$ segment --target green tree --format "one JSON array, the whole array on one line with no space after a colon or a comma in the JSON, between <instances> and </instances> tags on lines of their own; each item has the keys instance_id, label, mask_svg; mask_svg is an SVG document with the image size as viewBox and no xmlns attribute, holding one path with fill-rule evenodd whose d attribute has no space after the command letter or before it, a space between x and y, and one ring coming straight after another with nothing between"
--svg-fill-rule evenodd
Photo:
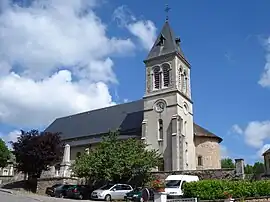
<instances>
[{"instance_id":1,"label":"green tree","mask_svg":"<svg viewBox=\"0 0 270 202\"><path fill-rule=\"evenodd\" d=\"M0 168L6 167L8 163L8 161L10 157L10 152L4 141L0 138Z\"/></svg>"},{"instance_id":2,"label":"green tree","mask_svg":"<svg viewBox=\"0 0 270 202\"><path fill-rule=\"evenodd\" d=\"M32 177L39 177L43 170L47 170L49 166L57 162L61 161L63 154L63 145L61 142L59 133L48 133L40 132L36 130L32 130L28 132L21 131L21 135L18 137L17 142L11 142L14 150L13 154L15 155L16 159L16 166L18 170L28 174Z\"/></svg>"},{"instance_id":3,"label":"green tree","mask_svg":"<svg viewBox=\"0 0 270 202\"><path fill-rule=\"evenodd\" d=\"M254 172L253 166L248 164L244 166L246 167L244 168L245 174L253 174Z\"/></svg>"},{"instance_id":4,"label":"green tree","mask_svg":"<svg viewBox=\"0 0 270 202\"><path fill-rule=\"evenodd\" d=\"M221 168L235 168L235 165L232 159L228 158L224 158L226 159L222 159L221 162Z\"/></svg>"},{"instance_id":5,"label":"green tree","mask_svg":"<svg viewBox=\"0 0 270 202\"><path fill-rule=\"evenodd\" d=\"M72 169L76 176L81 177L85 177L91 180L101 180L117 182L123 182L131 180L135 178L138 179L143 179L140 183L144 183L148 181L150 177L149 171L153 168L159 166L160 162L160 154L156 150L152 150L146 149L147 145L143 141L130 138L131 139L125 140L119 140L118 136L118 132L110 132L108 136L103 137L102 142L97 145L97 147L91 150L89 154L86 153L76 159L75 163L72 165Z\"/></svg>"},{"instance_id":6,"label":"green tree","mask_svg":"<svg viewBox=\"0 0 270 202\"><path fill-rule=\"evenodd\" d=\"M264 163L260 162L255 162L253 167L253 171L255 175L256 174L264 173L265 169L264 171Z\"/></svg>"}]
</instances>

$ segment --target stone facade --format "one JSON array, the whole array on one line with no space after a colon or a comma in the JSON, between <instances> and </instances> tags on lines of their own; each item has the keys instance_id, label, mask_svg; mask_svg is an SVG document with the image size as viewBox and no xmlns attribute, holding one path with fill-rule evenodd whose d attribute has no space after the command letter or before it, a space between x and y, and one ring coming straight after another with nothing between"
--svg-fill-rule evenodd
<instances>
[{"instance_id":1,"label":"stone facade","mask_svg":"<svg viewBox=\"0 0 270 202\"><path fill-rule=\"evenodd\" d=\"M166 177L172 174L177 175L177 174L194 175L198 176L200 180L209 179L228 179L228 180L232 179L236 179L236 173L235 169L214 169L210 170L189 170L170 172L153 172L153 175L160 179L166 180L165 179Z\"/></svg>"},{"instance_id":2,"label":"stone facade","mask_svg":"<svg viewBox=\"0 0 270 202\"><path fill-rule=\"evenodd\" d=\"M55 177L53 178L39 178L37 181L37 188L36 193L43 195L45 195L46 188L56 184L78 184L78 179L76 178L60 177Z\"/></svg>"},{"instance_id":3,"label":"stone facade","mask_svg":"<svg viewBox=\"0 0 270 202\"><path fill-rule=\"evenodd\" d=\"M195 136L195 140L194 138L195 143L197 164L197 168L198 170L207 169L219 169L221 168L220 153L220 146L218 140L213 138L205 137Z\"/></svg>"}]
</instances>

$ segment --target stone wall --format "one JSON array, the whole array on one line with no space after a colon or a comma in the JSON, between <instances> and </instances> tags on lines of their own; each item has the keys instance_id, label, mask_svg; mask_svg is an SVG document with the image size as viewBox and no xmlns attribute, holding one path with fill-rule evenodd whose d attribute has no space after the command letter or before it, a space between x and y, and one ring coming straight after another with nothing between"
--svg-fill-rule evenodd
<instances>
[{"instance_id":1,"label":"stone wall","mask_svg":"<svg viewBox=\"0 0 270 202\"><path fill-rule=\"evenodd\" d=\"M205 137L195 136L194 140L196 151L196 160L197 168L198 170L207 169L221 169L221 165L220 146L217 139ZM202 162L201 160L202 165L198 165L198 159L199 155L202 159Z\"/></svg>"},{"instance_id":2,"label":"stone wall","mask_svg":"<svg viewBox=\"0 0 270 202\"><path fill-rule=\"evenodd\" d=\"M161 179L165 179L168 175L173 175L171 174L178 175L176 174L194 175L198 176L200 180L205 179L235 179L237 178L235 174L235 169L214 169L210 170L199 170L183 171L165 172L152 172L154 176L155 176Z\"/></svg>"},{"instance_id":3,"label":"stone wall","mask_svg":"<svg viewBox=\"0 0 270 202\"><path fill-rule=\"evenodd\" d=\"M50 187L55 184L74 184L74 185L79 183L79 180L76 178L71 178L59 177L56 177L52 178L39 178L37 181L37 188L36 193L43 195L45 195L46 188L49 187Z\"/></svg>"}]
</instances>

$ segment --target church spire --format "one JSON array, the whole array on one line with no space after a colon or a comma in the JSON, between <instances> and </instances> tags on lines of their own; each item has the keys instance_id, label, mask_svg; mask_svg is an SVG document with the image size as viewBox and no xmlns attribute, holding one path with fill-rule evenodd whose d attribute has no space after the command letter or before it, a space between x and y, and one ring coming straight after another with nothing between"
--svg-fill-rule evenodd
<instances>
[{"instance_id":1,"label":"church spire","mask_svg":"<svg viewBox=\"0 0 270 202\"><path fill-rule=\"evenodd\" d=\"M158 57L163 56L174 53L181 57L187 63L188 63L184 56L182 49L181 51L180 42L181 42L180 38L176 38L174 34L173 30L172 30L168 20L168 12L170 8L167 5L165 11L167 12L165 24L164 24L162 29L156 40L149 53L145 61L145 62L154 58Z\"/></svg>"}]
</instances>

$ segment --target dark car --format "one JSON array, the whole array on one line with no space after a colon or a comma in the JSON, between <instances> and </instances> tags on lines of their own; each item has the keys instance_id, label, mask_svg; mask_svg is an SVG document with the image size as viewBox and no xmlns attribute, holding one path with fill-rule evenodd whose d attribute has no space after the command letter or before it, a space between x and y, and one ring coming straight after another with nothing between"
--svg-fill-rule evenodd
<instances>
[{"instance_id":1,"label":"dark car","mask_svg":"<svg viewBox=\"0 0 270 202\"><path fill-rule=\"evenodd\" d=\"M68 189L69 188L75 185L64 184L62 185L61 185L55 188L55 197L59 198L63 198L66 197L66 192Z\"/></svg>"},{"instance_id":2,"label":"dark car","mask_svg":"<svg viewBox=\"0 0 270 202\"><path fill-rule=\"evenodd\" d=\"M136 188L132 191L127 193L125 197L125 200L128 201L142 202L143 200L142 192L144 188L138 187ZM147 189L149 193L149 201L154 201L154 191L152 189L148 188Z\"/></svg>"},{"instance_id":3,"label":"dark car","mask_svg":"<svg viewBox=\"0 0 270 202\"><path fill-rule=\"evenodd\" d=\"M53 197L55 196L55 191L56 187L61 186L61 184L56 184L51 187L48 187L46 188L46 192L45 193L50 196Z\"/></svg>"},{"instance_id":4,"label":"dark car","mask_svg":"<svg viewBox=\"0 0 270 202\"><path fill-rule=\"evenodd\" d=\"M90 199L92 191L93 191L93 188L89 187L91 186L83 185L75 185L71 187L67 190L66 195L67 198L79 199L83 200L81 199Z\"/></svg>"}]
</instances>

